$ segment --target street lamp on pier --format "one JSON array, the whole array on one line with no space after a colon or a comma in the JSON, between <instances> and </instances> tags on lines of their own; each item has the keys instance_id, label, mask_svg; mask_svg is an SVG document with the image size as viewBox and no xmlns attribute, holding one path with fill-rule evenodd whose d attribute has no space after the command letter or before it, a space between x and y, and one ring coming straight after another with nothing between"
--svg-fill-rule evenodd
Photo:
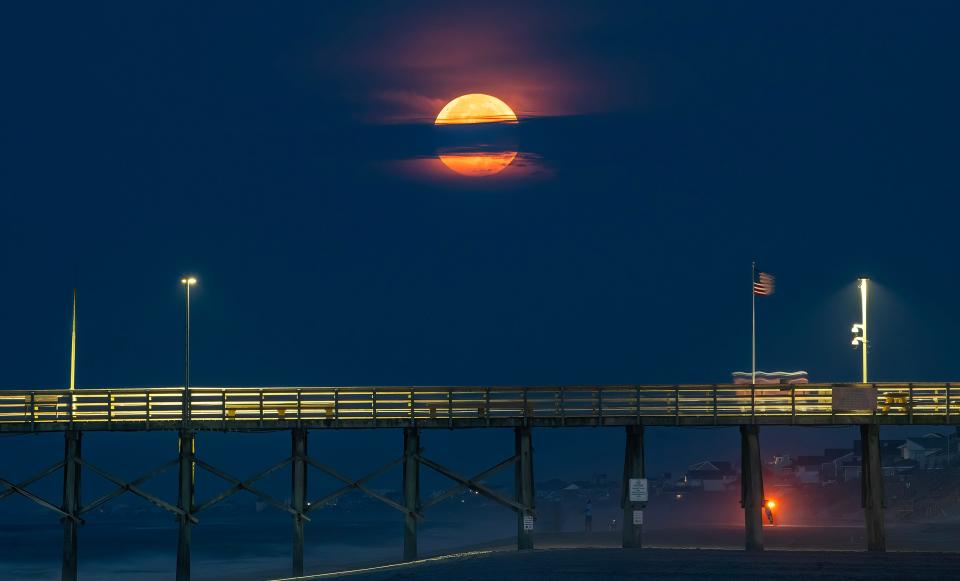
<instances>
[{"instance_id":1,"label":"street lamp on pier","mask_svg":"<svg viewBox=\"0 0 960 581\"><path fill-rule=\"evenodd\" d=\"M185 298L186 302L185 317L184 358L184 402L183 415L184 419L189 419L190 415L190 397L189 393L190 383L190 295L191 287L197 284L197 277L188 274L181 279L181 283L185 288L186 293Z\"/></svg>"},{"instance_id":2,"label":"street lamp on pier","mask_svg":"<svg viewBox=\"0 0 960 581\"><path fill-rule=\"evenodd\" d=\"M866 384L868 381L868 348L867 325L867 308L868 286L869 278L865 277L861 277L858 281L858 285L860 289L861 299L862 318L861 322L853 325L851 331L854 335L852 342L853 347L860 347L862 351L862 383Z\"/></svg>"}]
</instances>

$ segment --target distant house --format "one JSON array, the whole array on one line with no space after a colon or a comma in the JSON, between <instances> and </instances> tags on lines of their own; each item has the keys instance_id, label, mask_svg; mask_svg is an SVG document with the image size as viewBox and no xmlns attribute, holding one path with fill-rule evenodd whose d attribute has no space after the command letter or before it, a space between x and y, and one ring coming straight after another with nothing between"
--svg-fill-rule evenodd
<instances>
[{"instance_id":1,"label":"distant house","mask_svg":"<svg viewBox=\"0 0 960 581\"><path fill-rule=\"evenodd\" d=\"M909 468L899 463L903 458L900 448L906 440L880 440L880 448L882 472L884 476L890 477ZM860 480L862 468L861 440L854 440L851 454L841 457L836 461L837 469L837 480L841 482Z\"/></svg>"},{"instance_id":2,"label":"distant house","mask_svg":"<svg viewBox=\"0 0 960 581\"><path fill-rule=\"evenodd\" d=\"M693 488L699 488L706 492L720 492L726 490L737 481L739 475L730 462L726 461L704 461L689 466L683 482L686 487Z\"/></svg>"},{"instance_id":3,"label":"distant house","mask_svg":"<svg viewBox=\"0 0 960 581\"><path fill-rule=\"evenodd\" d=\"M900 447L906 442L902 439L892 439L890 440L880 440L880 452L883 465L891 465L899 459L903 458ZM861 440L857 439L853 445L853 451L859 456L862 450Z\"/></svg>"},{"instance_id":4,"label":"distant house","mask_svg":"<svg viewBox=\"0 0 960 581\"><path fill-rule=\"evenodd\" d=\"M940 434L932 433L919 437L908 438L899 447L902 459L915 462L917 468L922 470L939 469L946 467L948 458L948 444L954 453L956 449L956 442L951 442L949 437Z\"/></svg>"},{"instance_id":5,"label":"distant house","mask_svg":"<svg viewBox=\"0 0 960 581\"><path fill-rule=\"evenodd\" d=\"M823 455L824 461L821 465L821 483L834 483L843 481L841 475L843 462L855 457L856 455L853 449L837 448L826 448Z\"/></svg>"},{"instance_id":6,"label":"distant house","mask_svg":"<svg viewBox=\"0 0 960 581\"><path fill-rule=\"evenodd\" d=\"M805 484L821 484L821 467L826 461L825 456L797 456L793 463L794 478L798 483Z\"/></svg>"}]
</instances>

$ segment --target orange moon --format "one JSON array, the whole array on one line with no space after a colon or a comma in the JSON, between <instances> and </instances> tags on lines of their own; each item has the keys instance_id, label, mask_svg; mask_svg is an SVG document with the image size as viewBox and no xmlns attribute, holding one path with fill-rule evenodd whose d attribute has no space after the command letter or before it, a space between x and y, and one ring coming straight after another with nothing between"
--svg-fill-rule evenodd
<instances>
[{"instance_id":1,"label":"orange moon","mask_svg":"<svg viewBox=\"0 0 960 581\"><path fill-rule=\"evenodd\" d=\"M511 151L512 152L488 153L448 154L439 155L440 161L450 169L459 174L471 177L478 177L494 175L502 171L513 162L519 152Z\"/></svg>"},{"instance_id":2,"label":"orange moon","mask_svg":"<svg viewBox=\"0 0 960 581\"><path fill-rule=\"evenodd\" d=\"M495 122L516 122L518 118L511 108L500 99L486 94L475 93L463 95L452 100L438 114L435 121L435 125L488 123Z\"/></svg>"}]
</instances>

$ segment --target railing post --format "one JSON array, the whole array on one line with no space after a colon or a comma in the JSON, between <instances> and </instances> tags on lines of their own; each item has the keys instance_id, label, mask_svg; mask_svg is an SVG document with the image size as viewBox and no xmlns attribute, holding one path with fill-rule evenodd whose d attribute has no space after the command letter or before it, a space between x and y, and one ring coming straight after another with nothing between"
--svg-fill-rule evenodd
<instances>
[{"instance_id":1,"label":"railing post","mask_svg":"<svg viewBox=\"0 0 960 581\"><path fill-rule=\"evenodd\" d=\"M565 389L562 385L559 389L560 403L560 414L561 426L565 426L566 414L565 410L566 406ZM488 391L488 398L489 396L489 389Z\"/></svg>"},{"instance_id":2,"label":"railing post","mask_svg":"<svg viewBox=\"0 0 960 581\"><path fill-rule=\"evenodd\" d=\"M763 551L762 510L764 500L761 461L759 442L759 427L754 424L740 426L741 442L741 505L744 511L745 527L745 550L750 551Z\"/></svg>"},{"instance_id":3,"label":"railing post","mask_svg":"<svg viewBox=\"0 0 960 581\"><path fill-rule=\"evenodd\" d=\"M522 411L521 415L523 419L523 425L529 425L528 418L527 420L528 412L528 408L527 404L528 402L528 393L527 388L522 388Z\"/></svg>"},{"instance_id":4,"label":"railing post","mask_svg":"<svg viewBox=\"0 0 960 581\"><path fill-rule=\"evenodd\" d=\"M626 426L626 436L621 505L623 510L623 528L622 547L627 548L640 548L642 544L643 512L647 502L633 499L630 497L631 480L641 479L645 478L644 439L644 427L640 425L632 426Z\"/></svg>"},{"instance_id":5,"label":"railing post","mask_svg":"<svg viewBox=\"0 0 960 581\"><path fill-rule=\"evenodd\" d=\"M304 575L304 523L303 514L306 508L307 468L305 461L307 454L307 432L304 428L292 429L292 508L297 512L293 516L292 563L292 575L296 577Z\"/></svg>"},{"instance_id":6,"label":"railing post","mask_svg":"<svg viewBox=\"0 0 960 581\"><path fill-rule=\"evenodd\" d=\"M453 429L453 412L452 408L453 406L452 387L447 387L447 398L448 408L447 412L448 418L448 424L449 428Z\"/></svg>"},{"instance_id":7,"label":"railing post","mask_svg":"<svg viewBox=\"0 0 960 581\"><path fill-rule=\"evenodd\" d=\"M420 510L419 483L419 462L417 457L420 453L420 428L410 427L404 429L403 472L403 490L404 506L407 510L404 521L403 552L403 559L409 562L418 558L418 524L414 513Z\"/></svg>"},{"instance_id":8,"label":"railing post","mask_svg":"<svg viewBox=\"0 0 960 581\"><path fill-rule=\"evenodd\" d=\"M488 428L491 424L491 420L490 397L490 388L485 386L484 390L485 412L486 424ZM561 395L562 397L562 390Z\"/></svg>"},{"instance_id":9,"label":"railing post","mask_svg":"<svg viewBox=\"0 0 960 581\"><path fill-rule=\"evenodd\" d=\"M178 546L176 568L176 581L189 581L191 576L191 523L190 518L194 508L194 468L195 436L194 432L188 429L181 429L179 433L179 447L178 506L185 514L179 516L179 523Z\"/></svg>"},{"instance_id":10,"label":"railing post","mask_svg":"<svg viewBox=\"0 0 960 581\"><path fill-rule=\"evenodd\" d=\"M297 426L302 428L302 390L298 388L296 392L297 421Z\"/></svg>"},{"instance_id":11,"label":"railing post","mask_svg":"<svg viewBox=\"0 0 960 581\"><path fill-rule=\"evenodd\" d=\"M712 388L713 415L714 425L718 424L718 390L716 384Z\"/></svg>"},{"instance_id":12,"label":"railing post","mask_svg":"<svg viewBox=\"0 0 960 581\"><path fill-rule=\"evenodd\" d=\"M946 407L945 411L948 425L950 420L951 412L950 406L951 394L951 384L947 383L945 387Z\"/></svg>"},{"instance_id":13,"label":"railing post","mask_svg":"<svg viewBox=\"0 0 960 581\"><path fill-rule=\"evenodd\" d=\"M862 502L865 513L868 551L881 552L886 551L884 512L884 492L879 430L879 424L864 424L860 426L861 438L861 476Z\"/></svg>"},{"instance_id":14,"label":"railing post","mask_svg":"<svg viewBox=\"0 0 960 581\"><path fill-rule=\"evenodd\" d=\"M603 426L604 410L603 391L602 387L597 387L597 400L598 418L597 425Z\"/></svg>"},{"instance_id":15,"label":"railing post","mask_svg":"<svg viewBox=\"0 0 960 581\"><path fill-rule=\"evenodd\" d=\"M515 428L515 448L517 459L515 471L515 486L517 503L524 507L522 511L518 511L518 550L534 549L534 499L533 454L531 430L528 424L524 426Z\"/></svg>"},{"instance_id":16,"label":"railing post","mask_svg":"<svg viewBox=\"0 0 960 581\"><path fill-rule=\"evenodd\" d=\"M639 424L641 420L640 405L640 389L638 385L635 389L635 414L637 423Z\"/></svg>"},{"instance_id":17,"label":"railing post","mask_svg":"<svg viewBox=\"0 0 960 581\"><path fill-rule=\"evenodd\" d=\"M796 422L796 412L797 414L796 405L796 385L791 385L791 421L794 425Z\"/></svg>"},{"instance_id":18,"label":"railing post","mask_svg":"<svg viewBox=\"0 0 960 581\"><path fill-rule=\"evenodd\" d=\"M908 418L909 424L913 424L914 400L914 391L912 383L908 385Z\"/></svg>"},{"instance_id":19,"label":"railing post","mask_svg":"<svg viewBox=\"0 0 960 581\"><path fill-rule=\"evenodd\" d=\"M181 406L181 413L182 429L188 429L191 416L191 400L189 388L185 387L183 391Z\"/></svg>"},{"instance_id":20,"label":"railing post","mask_svg":"<svg viewBox=\"0 0 960 581\"><path fill-rule=\"evenodd\" d=\"M258 411L259 415L258 424L261 428L263 426L264 418L264 401L265 395L262 388L258 390L259 394L259 409Z\"/></svg>"},{"instance_id":21,"label":"railing post","mask_svg":"<svg viewBox=\"0 0 960 581\"><path fill-rule=\"evenodd\" d=\"M78 560L77 541L81 501L80 494L81 468L79 461L81 457L81 432L77 430L66 430L65 435L65 451L63 473L63 493L62 510L68 515L61 519L63 530L62 561L61 577L62 581L76 581L78 577Z\"/></svg>"},{"instance_id":22,"label":"railing post","mask_svg":"<svg viewBox=\"0 0 960 581\"><path fill-rule=\"evenodd\" d=\"M680 425L680 392L679 388L674 388L674 407L675 421L676 425Z\"/></svg>"}]
</instances>

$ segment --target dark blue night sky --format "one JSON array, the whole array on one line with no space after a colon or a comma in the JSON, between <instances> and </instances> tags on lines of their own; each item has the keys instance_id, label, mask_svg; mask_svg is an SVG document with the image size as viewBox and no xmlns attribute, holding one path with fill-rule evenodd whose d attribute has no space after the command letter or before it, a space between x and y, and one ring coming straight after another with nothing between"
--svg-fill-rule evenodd
<instances>
[{"instance_id":1,"label":"dark blue night sky","mask_svg":"<svg viewBox=\"0 0 960 581\"><path fill-rule=\"evenodd\" d=\"M777 294L759 303L761 369L807 369L813 381L855 380L860 360L849 344L849 326L859 315L855 278L872 276L872 376L881 380L950 380L959 377L955 334L960 321L957 260L958 6L949 2L820 4L551 2L538 3L412 2L217 3L26 6L4 18L0 240L0 360L2 388L62 388L67 383L70 299L75 285L79 294L79 387L179 385L182 375L182 273L199 275L193 306L193 384L200 385L530 384L723 382L750 365L750 267L753 259L778 278ZM524 161L489 179L431 175L404 169L430 157L437 137L430 120L448 100L470 91L498 95L522 114L516 137ZM537 477L563 473L566 451L583 459L585 473L607 462L617 471L622 435L593 430L543 437ZM704 431L660 431L650 462L697 461L704 450L736 458L736 431L708 444ZM778 431L775 445L815 448L836 431ZM358 449L385 439L368 433L349 442ZM432 447L443 447L444 434L428 434Z\"/></svg>"}]
</instances>

